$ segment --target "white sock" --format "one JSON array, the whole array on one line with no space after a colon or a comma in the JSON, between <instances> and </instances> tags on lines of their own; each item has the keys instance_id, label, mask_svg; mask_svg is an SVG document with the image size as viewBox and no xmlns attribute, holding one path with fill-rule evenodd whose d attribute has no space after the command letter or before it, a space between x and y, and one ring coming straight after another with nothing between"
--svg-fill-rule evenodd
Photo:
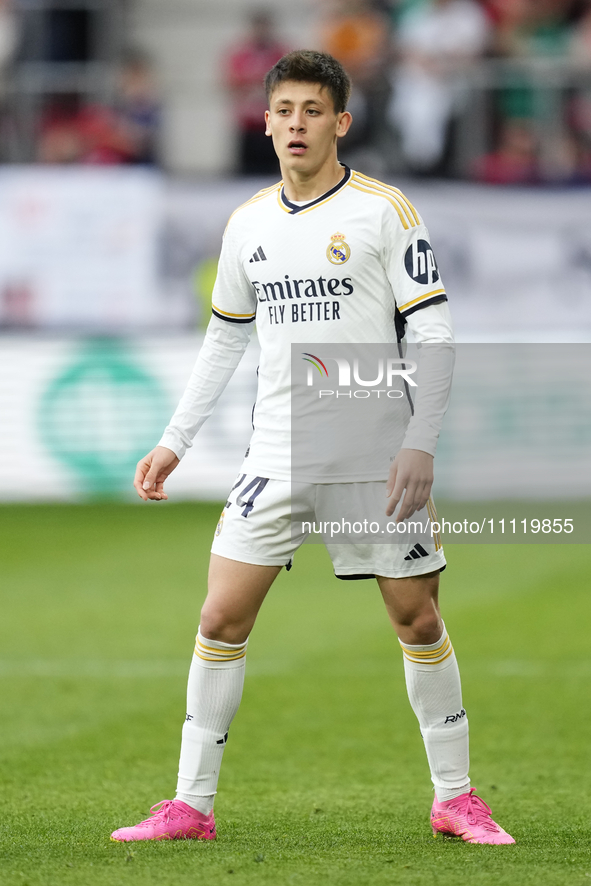
<instances>
[{"instance_id":1,"label":"white sock","mask_svg":"<svg viewBox=\"0 0 591 886\"><path fill-rule=\"evenodd\" d=\"M238 709L243 690L247 641L242 644L230 644L204 638L199 630L189 674L187 693L187 715L183 726L176 799L181 800L205 815L211 812L218 782L220 767L230 725Z\"/></svg>"},{"instance_id":2,"label":"white sock","mask_svg":"<svg viewBox=\"0 0 591 886\"><path fill-rule=\"evenodd\" d=\"M426 751L437 800L444 803L470 790L468 722L462 703L460 675L454 651L444 626L442 637L435 643L428 645L410 645L400 642L403 651L406 682L410 703L418 719Z\"/></svg>"}]
</instances>

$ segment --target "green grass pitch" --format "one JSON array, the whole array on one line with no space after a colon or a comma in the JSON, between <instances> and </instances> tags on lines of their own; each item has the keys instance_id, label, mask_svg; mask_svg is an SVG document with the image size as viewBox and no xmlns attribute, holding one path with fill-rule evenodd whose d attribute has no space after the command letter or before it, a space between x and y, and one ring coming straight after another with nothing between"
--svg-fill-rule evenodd
<instances>
[{"instance_id":1,"label":"green grass pitch","mask_svg":"<svg viewBox=\"0 0 591 886\"><path fill-rule=\"evenodd\" d=\"M297 555L293 572L279 576L250 640L244 703L231 729L216 807L219 836L217 843L179 842L126 845L109 842L110 830L145 818L150 805L173 794L184 705L185 682L205 586L209 542L220 509L207 505L97 505L87 506L0 507L2 617L0 621L1 737L1 825L0 882L5 886L145 886L284 884L344 886L495 884L515 886L591 883L591 768L589 547L582 545L448 546L449 568L441 579L444 615L462 668L465 703L471 722L473 782L518 843L514 846L488 847L432 838L427 820L432 794L420 734L406 698L400 652L373 582L336 582L323 547L309 545Z\"/></svg>"}]
</instances>

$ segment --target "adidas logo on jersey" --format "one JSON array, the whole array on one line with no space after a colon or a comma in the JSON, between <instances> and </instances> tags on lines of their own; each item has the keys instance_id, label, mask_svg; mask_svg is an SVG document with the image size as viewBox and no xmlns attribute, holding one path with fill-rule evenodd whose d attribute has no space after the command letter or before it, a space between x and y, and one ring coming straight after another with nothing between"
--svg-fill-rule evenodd
<instances>
[{"instance_id":1,"label":"adidas logo on jersey","mask_svg":"<svg viewBox=\"0 0 591 886\"><path fill-rule=\"evenodd\" d=\"M261 246L260 245L248 262L250 263L262 261L266 261L267 259L267 258Z\"/></svg>"},{"instance_id":2,"label":"adidas logo on jersey","mask_svg":"<svg viewBox=\"0 0 591 886\"><path fill-rule=\"evenodd\" d=\"M408 555L404 559L405 561L409 561L418 559L429 556L429 554L421 544L417 543L411 550Z\"/></svg>"}]
</instances>

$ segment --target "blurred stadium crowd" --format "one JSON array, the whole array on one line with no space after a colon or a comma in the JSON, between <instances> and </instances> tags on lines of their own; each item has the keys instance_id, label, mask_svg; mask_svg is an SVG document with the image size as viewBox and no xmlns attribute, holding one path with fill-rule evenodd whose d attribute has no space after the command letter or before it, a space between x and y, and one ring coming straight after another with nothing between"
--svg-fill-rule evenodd
<instances>
[{"instance_id":1,"label":"blurred stadium crowd","mask_svg":"<svg viewBox=\"0 0 591 886\"><path fill-rule=\"evenodd\" d=\"M467 178L493 183L580 182L591 181L591 3L587 0L400 0L391 2L364 0L333 0L322 5L317 45L341 59L353 78L355 89L351 106L355 122L344 146L345 155L363 153L362 163L384 167L384 171ZM256 172L268 153L258 124L265 101L261 95L257 104L253 98L264 69L285 50L285 45L273 30L270 15L252 15L250 36L226 59L227 81L236 94L236 113L242 128L241 169Z\"/></svg>"},{"instance_id":2,"label":"blurred stadium crowd","mask_svg":"<svg viewBox=\"0 0 591 886\"><path fill-rule=\"evenodd\" d=\"M500 184L591 183L591 0L316 0L305 7L310 21L308 45L329 51L343 62L356 84L351 105L355 123L343 146L343 158L377 174L407 174L466 179ZM164 149L169 93L162 86L159 63L144 46L135 45L125 23L131 0L0 0L0 161L21 163L144 164L170 166ZM227 106L236 135L236 150L225 171L257 175L277 172L276 161L261 124L265 103L261 83L264 73L283 53L294 47L293 35L284 34L280 5L271 3L265 8L240 8L244 19L242 36L219 47L215 78L230 100ZM194 15L198 18L208 4L196 4Z\"/></svg>"}]
</instances>

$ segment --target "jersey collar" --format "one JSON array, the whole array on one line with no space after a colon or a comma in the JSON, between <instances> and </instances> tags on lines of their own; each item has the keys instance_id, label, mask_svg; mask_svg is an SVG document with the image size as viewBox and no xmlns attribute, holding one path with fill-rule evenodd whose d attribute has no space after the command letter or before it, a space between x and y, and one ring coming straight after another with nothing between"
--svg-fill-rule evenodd
<instances>
[{"instance_id":1,"label":"jersey collar","mask_svg":"<svg viewBox=\"0 0 591 886\"><path fill-rule=\"evenodd\" d=\"M308 210L320 203L321 203L335 195L341 189L347 184L351 177L351 169L344 164L341 164L345 171L343 176L339 182L332 188L319 197L303 205L297 205L289 201L284 192L284 186L281 187L280 194L280 203L285 210L294 215L303 211Z\"/></svg>"}]
</instances>

